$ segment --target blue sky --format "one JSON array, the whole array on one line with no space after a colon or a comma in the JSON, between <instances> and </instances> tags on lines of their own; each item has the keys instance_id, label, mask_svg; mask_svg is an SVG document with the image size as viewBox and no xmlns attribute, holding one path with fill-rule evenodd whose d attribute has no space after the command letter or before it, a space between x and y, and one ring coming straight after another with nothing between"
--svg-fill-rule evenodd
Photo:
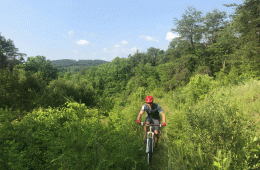
<instances>
[{"instance_id":1,"label":"blue sky","mask_svg":"<svg viewBox=\"0 0 260 170\"><path fill-rule=\"evenodd\" d=\"M181 19L181 16L190 4L198 10L202 11L204 16L208 12L212 12L214 8L231 14L234 10L223 6L222 4L227 4L234 3L241 4L242 0L221 0L217 1L201 0L184 0L180 1L166 0L145 0L139 1L95 0L91 1L87 0L46 0L42 1L38 0L0 0L0 22L1 20L0 29L1 35L8 39L13 40L15 45L19 50L19 52L26 53L28 57L39 55L45 56L47 59L54 60L61 59L90 60L100 59L102 60L111 61L116 57L126 57L130 54L134 54L138 48L142 52L146 52L149 47L153 47L167 50L169 43L176 35L170 31L174 27L173 18Z\"/></svg>"}]
</instances>

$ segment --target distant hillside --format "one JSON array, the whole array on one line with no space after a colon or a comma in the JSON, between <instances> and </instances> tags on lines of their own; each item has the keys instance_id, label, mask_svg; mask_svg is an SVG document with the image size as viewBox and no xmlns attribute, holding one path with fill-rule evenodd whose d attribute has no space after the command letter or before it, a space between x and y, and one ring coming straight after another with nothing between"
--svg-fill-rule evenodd
<instances>
[{"instance_id":1,"label":"distant hillside","mask_svg":"<svg viewBox=\"0 0 260 170\"><path fill-rule=\"evenodd\" d=\"M109 62L102 60L77 60L79 61L68 59L62 59L60 60L55 60L51 61L54 65L59 66L71 67L72 66L93 66L102 64L107 63Z\"/></svg>"}]
</instances>

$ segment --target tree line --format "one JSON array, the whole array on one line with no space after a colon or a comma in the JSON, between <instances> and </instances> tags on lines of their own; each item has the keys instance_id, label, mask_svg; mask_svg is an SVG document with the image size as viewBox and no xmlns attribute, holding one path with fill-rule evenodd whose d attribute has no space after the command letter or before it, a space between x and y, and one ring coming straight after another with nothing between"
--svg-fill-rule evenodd
<instances>
[{"instance_id":1,"label":"tree line","mask_svg":"<svg viewBox=\"0 0 260 170\"><path fill-rule=\"evenodd\" d=\"M19 52L11 39L7 40L1 35L0 57L1 55L1 75L0 82L1 108L25 109L29 110L38 107L59 106L67 100L74 100L78 102L83 102L90 106L101 107L105 107L104 112L113 106L109 99L115 97L129 95L141 88L148 90L161 89L167 92L186 85L190 80L191 77L197 74L207 74L215 78L218 75L227 76L233 74L237 76L250 77L259 77L260 60L259 55L259 17L257 1L252 0L248 0L240 5L232 4L227 6L235 7L236 11L228 21L226 13L216 9L204 15L192 6L188 7L180 19L174 18L174 28L170 30L180 35L169 43L169 47L166 51L152 47L148 48L146 52L138 52L125 58L116 57L112 62L106 63L96 66L74 68L64 71L62 71L50 61L43 56L28 57L26 63L23 58L27 55Z\"/></svg>"}]
</instances>

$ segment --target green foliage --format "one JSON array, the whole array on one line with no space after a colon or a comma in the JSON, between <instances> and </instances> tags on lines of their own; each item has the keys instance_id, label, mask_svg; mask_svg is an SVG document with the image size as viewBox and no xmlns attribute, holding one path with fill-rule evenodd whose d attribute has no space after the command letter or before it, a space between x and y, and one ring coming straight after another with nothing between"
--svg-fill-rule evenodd
<instances>
[{"instance_id":1,"label":"green foliage","mask_svg":"<svg viewBox=\"0 0 260 170\"><path fill-rule=\"evenodd\" d=\"M255 72L256 76L260 76L259 68L260 64L259 55L258 55L260 51L259 33L260 29L259 20L259 7L259 1L255 0L247 0L242 4L237 6L237 8L235 14L236 14L233 20L233 24L239 36L239 40L235 43L238 44L238 50L236 50L232 56L232 57L234 64L239 65L243 68L245 66L247 66L246 70L243 69L243 71L250 72Z\"/></svg>"},{"instance_id":2,"label":"green foliage","mask_svg":"<svg viewBox=\"0 0 260 170\"><path fill-rule=\"evenodd\" d=\"M216 74L216 80L218 80L217 84L221 85L222 86L235 85L244 84L248 81L256 77L254 72L250 71L241 71L244 70L239 68L233 67L231 67L231 69L229 73L225 73L223 69L222 69L217 73ZM243 66L241 67L245 67L247 66Z\"/></svg>"},{"instance_id":3,"label":"green foliage","mask_svg":"<svg viewBox=\"0 0 260 170\"><path fill-rule=\"evenodd\" d=\"M11 124L7 119L4 124L2 121L9 117L7 111L1 110L1 139L0 137L1 166L5 169L69 169L130 169L138 167L142 170L145 166L144 150L138 150L143 146L136 137L136 125L129 122L134 121L131 107L122 112L122 107L117 105L110 114L112 119L106 125L100 117L98 110L89 110L84 104L72 103L67 103L66 107L57 109L50 108L45 110L39 109L28 114L21 122L15 121ZM126 115L120 118L121 121L117 121L119 115ZM8 140L9 137L13 140Z\"/></svg>"},{"instance_id":4,"label":"green foliage","mask_svg":"<svg viewBox=\"0 0 260 170\"><path fill-rule=\"evenodd\" d=\"M195 71L193 74L196 75L196 74L207 75L212 76L212 70L211 72L210 67L206 66L199 66Z\"/></svg>"},{"instance_id":5,"label":"green foliage","mask_svg":"<svg viewBox=\"0 0 260 170\"><path fill-rule=\"evenodd\" d=\"M238 41L238 37L235 35L234 30L232 26L226 27L228 28L223 29L216 33L217 38L217 42L212 44L208 46L206 50L210 55L210 62L208 62L209 66L211 69L213 73L220 71L221 68L225 69L226 68L230 67L234 60L233 59L231 56L231 54L233 54L237 47L236 42Z\"/></svg>"},{"instance_id":6,"label":"green foliage","mask_svg":"<svg viewBox=\"0 0 260 170\"><path fill-rule=\"evenodd\" d=\"M139 63L141 63L145 65L147 62L145 53L140 53L138 52L134 54L134 55L129 57L130 63L131 63L131 67L135 67L139 65Z\"/></svg>"},{"instance_id":7,"label":"green foliage","mask_svg":"<svg viewBox=\"0 0 260 170\"><path fill-rule=\"evenodd\" d=\"M176 38L177 39L173 39L170 43L170 45L168 49L167 50L165 55L169 58L168 60L172 62L176 61L176 59L178 59L182 57L182 55L186 55L190 53L192 51L192 47L190 43L188 41L184 41Z\"/></svg>"},{"instance_id":8,"label":"green foliage","mask_svg":"<svg viewBox=\"0 0 260 170\"><path fill-rule=\"evenodd\" d=\"M201 22L202 22L201 11L197 11L194 7L189 6L186 10L184 14L183 13L182 18L183 19L179 20L176 18L174 19L176 24L176 29L172 29L173 32L177 32L180 36L183 40L184 39L188 40L193 48L194 48L194 42L198 42L202 37L202 33Z\"/></svg>"},{"instance_id":9,"label":"green foliage","mask_svg":"<svg viewBox=\"0 0 260 170\"><path fill-rule=\"evenodd\" d=\"M0 50L0 69L6 68L8 66L7 57L8 56L4 55Z\"/></svg>"},{"instance_id":10,"label":"green foliage","mask_svg":"<svg viewBox=\"0 0 260 170\"><path fill-rule=\"evenodd\" d=\"M80 65L87 66L98 65L102 64L107 63L107 61L99 60L77 60L79 61L68 59L64 59L60 60L52 60L51 62L55 65L70 66L76 66Z\"/></svg>"},{"instance_id":11,"label":"green foliage","mask_svg":"<svg viewBox=\"0 0 260 170\"><path fill-rule=\"evenodd\" d=\"M177 59L176 58L175 63L169 63L163 64L158 67L159 76L162 83L161 84L163 88L167 91L183 86L187 84L189 80L189 78L191 74L195 69L196 61L196 56L192 55L186 55L179 59Z\"/></svg>"},{"instance_id":12,"label":"green foliage","mask_svg":"<svg viewBox=\"0 0 260 170\"><path fill-rule=\"evenodd\" d=\"M208 75L199 75L199 74L191 78L190 81L187 85L185 89L185 91L189 97L187 99L188 102L193 103L193 102L195 103L199 100L204 99L205 95L212 89L213 83L213 77L209 77Z\"/></svg>"},{"instance_id":13,"label":"green foliage","mask_svg":"<svg viewBox=\"0 0 260 170\"><path fill-rule=\"evenodd\" d=\"M11 70L13 69L15 65L22 63L26 54L17 52L19 51L18 48L16 48L13 42L13 40L8 39L7 41L6 38L0 34L0 65L0 69L6 68L8 65ZM17 58L18 57L20 58Z\"/></svg>"},{"instance_id":14,"label":"green foliage","mask_svg":"<svg viewBox=\"0 0 260 170\"><path fill-rule=\"evenodd\" d=\"M13 69L0 69L0 169L146 169L145 154L143 144L143 130L137 126L135 120L146 95L152 95L155 99L162 106L167 117L166 136L164 143L168 149L164 154L167 160L167 164L160 167L168 166L168 169L259 169L260 144L258 136L260 106L259 81L253 80L259 78L259 26L258 1L247 0L237 7L236 15L228 26L224 20L226 14L216 10L203 16L195 8L189 7L181 20L176 20L177 28L172 30L176 32L182 37L172 39L166 52L153 47L148 48L146 53L137 52L126 59L117 57L111 62L83 68L74 65L82 64L89 61L79 61L65 60L61 62L69 62L67 72L60 73L58 78L58 69L43 56L29 57L28 62ZM1 44L8 45L0 52L1 68L7 67L5 63L14 53L8 56L6 52L16 52L12 41L2 40ZM202 35L206 38L201 41Z\"/></svg>"},{"instance_id":15,"label":"green foliage","mask_svg":"<svg viewBox=\"0 0 260 170\"><path fill-rule=\"evenodd\" d=\"M52 60L51 63L58 68L59 72L68 72L68 71L74 74L75 73L82 72L84 75L85 69L87 69L91 66L96 66L101 64L108 63L107 61L99 60L77 60L79 61L68 59L64 59L60 60Z\"/></svg>"},{"instance_id":16,"label":"green foliage","mask_svg":"<svg viewBox=\"0 0 260 170\"><path fill-rule=\"evenodd\" d=\"M46 88L46 97L42 100L46 100L41 103L44 107L52 106L50 107L57 107L64 104L68 99L78 102L81 102L86 104L86 106L92 106L92 107L96 104L95 97L95 92L94 90L89 83L85 80L75 77L70 79L60 78L56 80L51 81L49 85Z\"/></svg>"},{"instance_id":17,"label":"green foliage","mask_svg":"<svg viewBox=\"0 0 260 170\"><path fill-rule=\"evenodd\" d=\"M224 12L222 12L216 9L214 9L213 12L208 12L205 17L204 20L204 25L206 34L206 43L208 44L215 43L216 41L216 34L218 30L222 28L227 24L224 20L226 17L226 13Z\"/></svg>"},{"instance_id":18,"label":"green foliage","mask_svg":"<svg viewBox=\"0 0 260 170\"><path fill-rule=\"evenodd\" d=\"M149 89L147 90L152 90L156 88L159 84L160 83L159 76L157 72L156 68L152 67L150 63L148 63L145 65L144 66L141 62L137 67L134 68L134 74L135 74L128 82L126 86L126 90L129 92L133 92L140 87L143 87Z\"/></svg>"},{"instance_id":19,"label":"green foliage","mask_svg":"<svg viewBox=\"0 0 260 170\"><path fill-rule=\"evenodd\" d=\"M168 116L167 135L171 142L169 145L170 149L169 156L168 168L175 169L181 169L181 167L187 169L259 169L258 159L259 143L258 138L254 138L259 132L257 131L259 124L256 116L253 120L251 113L259 113L260 109L259 105L259 82L254 81L250 81L245 85L241 86L219 87L210 77L201 75L196 75L187 86L188 90L184 91L179 90L174 92L174 97L170 92L168 98L173 112ZM198 91L202 97L196 104L192 104L188 101L194 100L194 96L190 95L190 90L195 87L194 92ZM212 89L209 91L201 89Z\"/></svg>"},{"instance_id":20,"label":"green foliage","mask_svg":"<svg viewBox=\"0 0 260 170\"><path fill-rule=\"evenodd\" d=\"M14 109L25 110L29 111L30 110L38 106L40 101L44 96L45 88L46 84L39 73L29 74L25 71L21 69L17 69L15 68L12 72L8 69L1 69L0 72L0 102L0 108L4 108L6 107Z\"/></svg>"},{"instance_id":21,"label":"green foliage","mask_svg":"<svg viewBox=\"0 0 260 170\"><path fill-rule=\"evenodd\" d=\"M131 71L131 67L129 61L129 59L123 59L115 58L111 63L107 63L96 67L92 67L86 71L85 78L91 82L92 82L92 85L99 95L105 97L109 97L116 93L120 92L124 90L125 90L126 85L132 74Z\"/></svg>"},{"instance_id":22,"label":"green foliage","mask_svg":"<svg viewBox=\"0 0 260 170\"><path fill-rule=\"evenodd\" d=\"M8 69L1 69L0 72L0 106L1 108L10 107L19 108L21 103L19 100L22 92L19 85L19 74L18 70L16 70L13 72Z\"/></svg>"},{"instance_id":23,"label":"green foliage","mask_svg":"<svg viewBox=\"0 0 260 170\"><path fill-rule=\"evenodd\" d=\"M147 49L146 55L147 55L146 59L148 63L151 63L151 66L155 66L159 64L159 63L163 63L164 61L164 56L165 52L164 51L157 48L151 47Z\"/></svg>"},{"instance_id":24,"label":"green foliage","mask_svg":"<svg viewBox=\"0 0 260 170\"><path fill-rule=\"evenodd\" d=\"M259 31L259 20L260 22L259 15L260 17L259 10L260 9L259 4L260 2L257 0L245 0L243 4L238 5L235 14L237 15L234 18L235 23L240 27L237 27L237 28L242 35L249 36L253 35L252 34L252 31ZM259 35L258 36L259 38Z\"/></svg>"},{"instance_id":25,"label":"green foliage","mask_svg":"<svg viewBox=\"0 0 260 170\"><path fill-rule=\"evenodd\" d=\"M215 158L214 164L212 164L220 170L228 170L230 166L231 161L232 161L231 157L231 153L230 151L227 153L222 153L222 151L220 150L217 151L217 156Z\"/></svg>"},{"instance_id":26,"label":"green foliage","mask_svg":"<svg viewBox=\"0 0 260 170\"><path fill-rule=\"evenodd\" d=\"M58 76L58 69L52 65L51 61L45 59L47 58L43 56L37 56L35 57L29 57L28 56L27 61L25 64L21 64L16 67L21 68L23 69L29 73L33 74L36 73L40 74L43 79L44 80L48 83L52 80L57 78Z\"/></svg>"}]
</instances>

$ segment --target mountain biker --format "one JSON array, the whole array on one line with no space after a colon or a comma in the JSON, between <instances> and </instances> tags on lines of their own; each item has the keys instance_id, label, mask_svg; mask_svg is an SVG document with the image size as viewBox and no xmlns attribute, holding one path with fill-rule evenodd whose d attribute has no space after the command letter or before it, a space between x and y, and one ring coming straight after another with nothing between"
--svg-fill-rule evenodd
<instances>
[{"instance_id":1,"label":"mountain biker","mask_svg":"<svg viewBox=\"0 0 260 170\"><path fill-rule=\"evenodd\" d=\"M152 122L155 124L159 124L160 122L160 115L161 115L163 119L163 123L162 126L166 126L166 119L164 113L163 115L163 110L157 103L153 103L153 97L151 96L147 96L145 99L146 103L147 104L143 105L141 109L137 118L137 123L141 123L140 120L141 117L145 111L147 112L147 116L145 121L146 125L148 125ZM155 148L159 147L157 146L159 137L159 132L158 134L159 128L159 126L154 126L155 140ZM147 140L147 135L146 135L148 130L148 126L145 126L144 130L145 132L145 136L146 140L145 141Z\"/></svg>"}]
</instances>

